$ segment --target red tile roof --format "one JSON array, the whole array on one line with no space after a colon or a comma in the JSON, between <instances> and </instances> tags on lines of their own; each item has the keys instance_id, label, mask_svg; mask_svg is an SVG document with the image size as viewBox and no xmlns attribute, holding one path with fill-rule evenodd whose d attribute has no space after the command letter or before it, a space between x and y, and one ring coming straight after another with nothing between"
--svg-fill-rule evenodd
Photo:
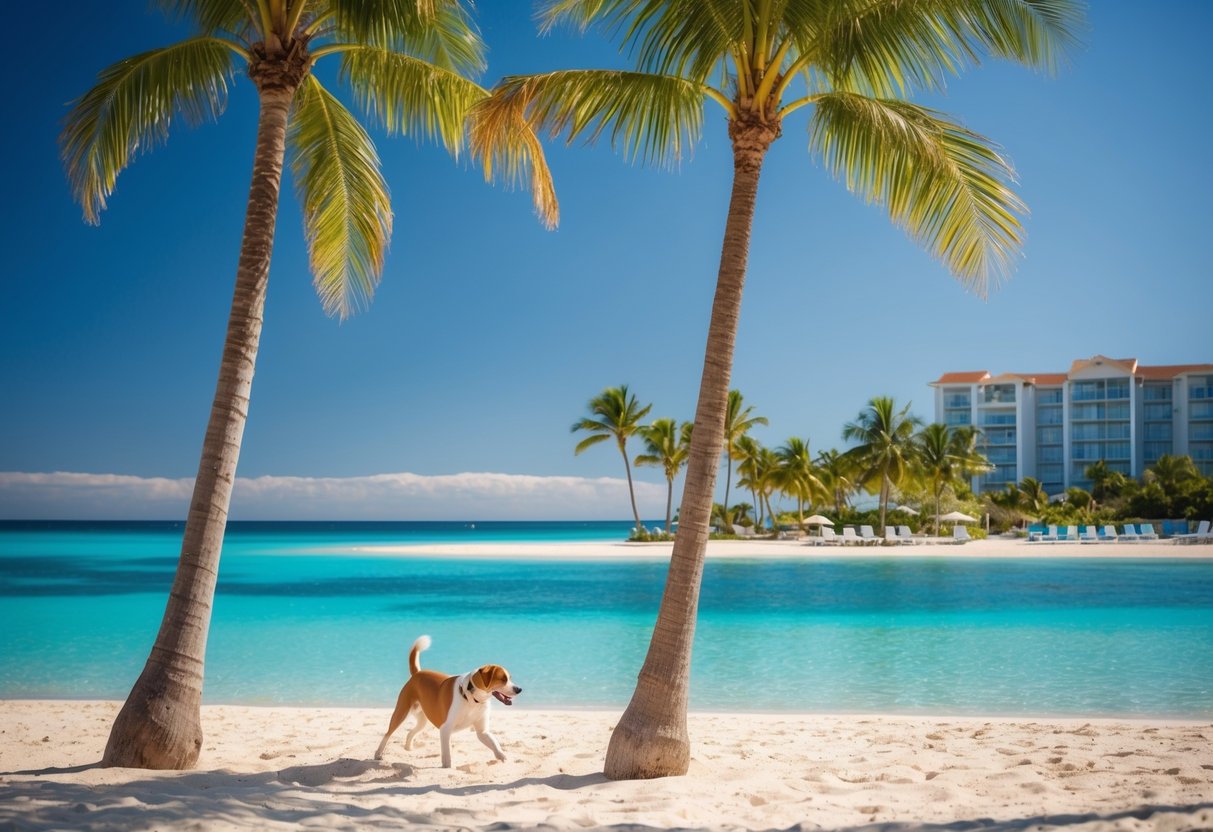
<instances>
[{"instance_id":1,"label":"red tile roof","mask_svg":"<svg viewBox=\"0 0 1213 832\"><path fill-rule=\"evenodd\" d=\"M1145 379L1155 380L1170 379L1186 373L1213 373L1213 364L1194 364L1190 365L1169 365L1139 366L1137 375Z\"/></svg>"},{"instance_id":2,"label":"red tile roof","mask_svg":"<svg viewBox=\"0 0 1213 832\"><path fill-rule=\"evenodd\" d=\"M944 373L938 380L931 383L940 385L947 384L970 384L980 382L990 377L989 371L976 371Z\"/></svg>"}]
</instances>

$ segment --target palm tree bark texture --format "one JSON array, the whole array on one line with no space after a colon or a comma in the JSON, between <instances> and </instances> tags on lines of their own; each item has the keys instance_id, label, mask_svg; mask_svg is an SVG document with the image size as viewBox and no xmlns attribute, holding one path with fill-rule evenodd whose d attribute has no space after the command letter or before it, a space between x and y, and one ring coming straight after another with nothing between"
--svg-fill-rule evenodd
<instances>
[{"instance_id":1,"label":"palm tree bark texture","mask_svg":"<svg viewBox=\"0 0 1213 832\"><path fill-rule=\"evenodd\" d=\"M687 773L690 761L690 743L686 723L689 689L689 671L706 546L709 534L711 504L724 443L724 428L733 357L759 180L765 154L780 132L779 122L765 123L756 118L743 117L729 123L734 163L734 176L704 362L678 530L657 621L633 697L612 734L604 765L604 774L611 779L641 779Z\"/></svg>"}]
</instances>

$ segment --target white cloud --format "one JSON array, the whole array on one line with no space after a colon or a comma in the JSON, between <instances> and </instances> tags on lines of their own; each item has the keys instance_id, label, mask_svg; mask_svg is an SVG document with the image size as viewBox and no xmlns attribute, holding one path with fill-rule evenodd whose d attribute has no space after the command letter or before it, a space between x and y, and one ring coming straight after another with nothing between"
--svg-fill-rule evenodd
<instances>
[{"instance_id":1,"label":"white cloud","mask_svg":"<svg viewBox=\"0 0 1213 832\"><path fill-rule=\"evenodd\" d=\"M237 479L230 512L231 519L404 520L492 520L627 519L631 513L625 479L519 475L487 472L431 476L403 473L341 478L267 476ZM190 479L148 478L113 474L0 472L0 519L182 519L186 514L194 480ZM636 482L636 495L642 519L664 517L666 492L664 484Z\"/></svg>"}]
</instances>

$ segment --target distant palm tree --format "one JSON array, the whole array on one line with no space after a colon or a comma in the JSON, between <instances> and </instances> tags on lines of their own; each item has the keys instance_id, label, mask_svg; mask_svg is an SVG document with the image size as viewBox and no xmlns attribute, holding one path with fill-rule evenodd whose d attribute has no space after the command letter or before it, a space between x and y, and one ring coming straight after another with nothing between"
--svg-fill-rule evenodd
<instances>
[{"instance_id":1,"label":"distant palm tree","mask_svg":"<svg viewBox=\"0 0 1213 832\"><path fill-rule=\"evenodd\" d=\"M641 407L634 396L629 394L627 385L614 388L607 388L598 396L590 400L588 408L594 417L582 419L572 425L571 432L586 431L592 434L576 445L574 454L579 454L586 449L601 442L614 438L624 461L631 504L634 517L635 529L639 532L644 530L637 508L630 463L626 446L628 439L642 429L641 421L651 410L652 404Z\"/></svg>"},{"instance_id":2,"label":"distant palm tree","mask_svg":"<svg viewBox=\"0 0 1213 832\"><path fill-rule=\"evenodd\" d=\"M898 411L893 399L888 397L878 397L871 400L867 408L859 414L856 420L844 426L843 439L860 443L846 453L861 471L858 481L870 488L874 486L879 495L881 535L885 529L888 501L892 490L912 468L916 461L917 447L914 441L915 430L922 421L909 413L910 403Z\"/></svg>"},{"instance_id":3,"label":"distant palm tree","mask_svg":"<svg viewBox=\"0 0 1213 832\"><path fill-rule=\"evenodd\" d=\"M693 427L691 423L685 422L679 427L674 419L663 418L655 420L650 426L641 427L638 431L646 446L647 453L637 456L634 461L638 466L647 465L663 467L668 486L665 530L668 535L672 530L672 515L673 483L681 468L685 466L689 453L690 439Z\"/></svg>"},{"instance_id":4,"label":"distant palm tree","mask_svg":"<svg viewBox=\"0 0 1213 832\"><path fill-rule=\"evenodd\" d=\"M815 471L808 441L792 436L775 452L779 462L776 476L778 485L783 492L796 499L798 524L803 528L805 503L812 504L816 499L828 497L828 491Z\"/></svg>"},{"instance_id":5,"label":"distant palm tree","mask_svg":"<svg viewBox=\"0 0 1213 832\"><path fill-rule=\"evenodd\" d=\"M1101 504L1120 496L1128 488L1130 480L1125 474L1112 468L1103 460L1099 460L1085 469L1084 476L1093 483L1091 491L1094 499Z\"/></svg>"},{"instance_id":6,"label":"distant palm tree","mask_svg":"<svg viewBox=\"0 0 1213 832\"><path fill-rule=\"evenodd\" d=\"M1185 487L1203 478L1190 455L1163 455L1143 474L1143 480L1147 485L1156 481L1168 496L1173 496L1183 491Z\"/></svg>"},{"instance_id":7,"label":"distant palm tree","mask_svg":"<svg viewBox=\"0 0 1213 832\"><path fill-rule=\"evenodd\" d=\"M226 338L175 577L158 634L148 660L113 725L103 757L105 765L173 769L193 767L202 745L200 715L205 651L221 549L247 414L260 338L283 169L288 154L301 207L314 284L326 312L343 318L368 302L379 280L392 226L392 209L376 150L362 125L311 71L316 61L331 56L340 60L339 79L351 85L357 105L390 133L410 132L440 141L455 155L463 144L465 114L488 92L464 76L484 69L483 46L462 1L368 2L361 0L161 0L160 6L191 22L196 33L176 44L135 54L100 72L96 85L72 104L59 140L67 177L88 223L97 223L120 173L141 153L164 141L177 118L193 123L216 119L224 111L229 84L246 74L258 92L259 118L250 189ZM501 124L494 140L505 154L531 165L533 193L544 221L554 225L557 209L540 148L525 123Z\"/></svg>"},{"instance_id":8,"label":"distant palm tree","mask_svg":"<svg viewBox=\"0 0 1213 832\"><path fill-rule=\"evenodd\" d=\"M724 505L728 506L731 483L733 461L744 457L744 450L737 444L754 426L770 424L765 416L750 416L754 408L750 406L745 406L742 394L737 390L729 390L725 422L725 452L727 473Z\"/></svg>"},{"instance_id":9,"label":"distant palm tree","mask_svg":"<svg viewBox=\"0 0 1213 832\"><path fill-rule=\"evenodd\" d=\"M771 496L778 488L777 479L779 467L779 460L774 450L761 445L751 438L744 436L739 446L745 448L746 458L739 467L739 485L750 489L759 511L758 526L766 528L768 524L768 517L773 525L774 515L770 500Z\"/></svg>"},{"instance_id":10,"label":"distant palm tree","mask_svg":"<svg viewBox=\"0 0 1213 832\"><path fill-rule=\"evenodd\" d=\"M633 699L610 737L604 771L613 780L685 774L691 757L686 721L691 649L719 460L726 446L725 426L729 387L760 174L771 145L781 136L784 118L804 107L813 108L807 144L852 191L886 206L892 218L979 292L1008 269L1020 247L1022 203L1007 184L1014 174L990 141L907 99L915 90L941 88L945 79L986 53L1052 69L1082 14L1080 0L927 0L921 3L861 0L546 0L539 13L545 29L564 22L617 34L636 57L636 70L575 70L505 78L474 118L488 135L521 121L567 134L569 141L608 134L627 157L672 164L700 136L705 102L720 105L733 153L732 186L695 416L696 429L685 481L680 525L658 619ZM473 126L474 145L482 155L496 155L492 139L476 141L481 129ZM517 159L498 160L516 179L526 172Z\"/></svg>"},{"instance_id":11,"label":"distant palm tree","mask_svg":"<svg viewBox=\"0 0 1213 832\"><path fill-rule=\"evenodd\" d=\"M1018 485L1019 500L1021 509L1033 518L1039 519L1040 515L1049 506L1049 496L1040 481L1034 478L1026 477Z\"/></svg>"},{"instance_id":12,"label":"distant palm tree","mask_svg":"<svg viewBox=\"0 0 1213 832\"><path fill-rule=\"evenodd\" d=\"M917 463L925 483L930 489L934 503L934 532L937 537L939 532L942 494L946 489L963 485L975 474L993 467L977 449L977 430L972 425L953 428L941 423L933 423L925 426L917 436Z\"/></svg>"},{"instance_id":13,"label":"distant palm tree","mask_svg":"<svg viewBox=\"0 0 1213 832\"><path fill-rule=\"evenodd\" d=\"M848 503L849 496L855 489L853 478L855 474L855 466L853 461L835 449L820 453L815 464L819 475L832 497L836 517L841 515Z\"/></svg>"}]
</instances>

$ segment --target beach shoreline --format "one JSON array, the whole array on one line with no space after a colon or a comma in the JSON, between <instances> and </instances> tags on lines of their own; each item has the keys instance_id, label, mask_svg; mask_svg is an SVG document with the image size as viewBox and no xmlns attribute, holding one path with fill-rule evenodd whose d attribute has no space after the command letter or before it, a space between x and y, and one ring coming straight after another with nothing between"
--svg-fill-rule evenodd
<instances>
[{"instance_id":1,"label":"beach shoreline","mask_svg":"<svg viewBox=\"0 0 1213 832\"><path fill-rule=\"evenodd\" d=\"M811 545L806 538L783 540L754 539L709 540L706 549L708 559L876 558L938 557L943 558L1105 558L1128 559L1155 558L1195 560L1213 560L1213 545L1179 545L1170 540L1115 543L1048 543L998 537L956 545L947 539L937 539L914 545ZM518 558L577 560L668 559L673 547L672 541L652 542L577 542L441 543L392 544L313 548L304 553L396 557Z\"/></svg>"},{"instance_id":2,"label":"beach shoreline","mask_svg":"<svg viewBox=\"0 0 1213 832\"><path fill-rule=\"evenodd\" d=\"M0 700L0 828L21 830L78 829L236 830L417 828L422 829L640 828L981 829L1183 830L1213 827L1213 724L1206 720L1058 719L782 714L690 713L692 764L686 777L611 783L600 774L607 743L618 712L495 708L494 729L509 759L497 764L469 731L452 738L454 768L439 767L437 732L424 732L411 752L395 737L382 761L372 759L392 704L376 708L203 707L204 746L199 766L190 772L157 772L96 767L118 702Z\"/></svg>"}]
</instances>

